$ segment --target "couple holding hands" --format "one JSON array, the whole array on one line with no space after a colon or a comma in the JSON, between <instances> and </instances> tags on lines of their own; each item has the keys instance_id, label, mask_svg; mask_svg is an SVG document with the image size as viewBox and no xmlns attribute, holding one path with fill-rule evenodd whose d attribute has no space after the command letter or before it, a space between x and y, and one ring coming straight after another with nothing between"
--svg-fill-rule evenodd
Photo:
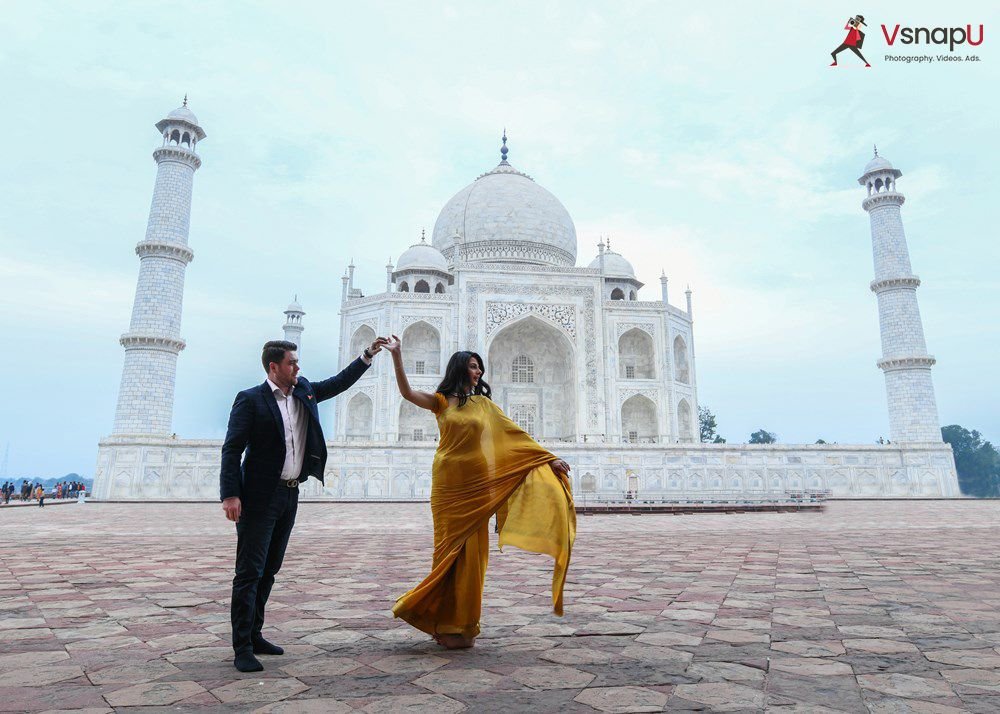
<instances>
[{"instance_id":1,"label":"couple holding hands","mask_svg":"<svg viewBox=\"0 0 1000 714\"><path fill-rule=\"evenodd\" d=\"M391 354L401 397L435 414L440 434L432 468L431 506L434 529L434 548L430 575L396 601L392 612L448 649L472 647L478 633L489 546L489 520L495 513L500 543L550 555L555 559L552 587L554 612L562 615L562 594L575 533L575 514L568 475L569 465L540 446L492 401L483 360L475 352L461 351L451 355L442 381L434 393L411 389L403 367L401 341L394 335L390 338L379 337L339 374L315 383L300 377L296 344L285 341L266 342L261 353L266 382L236 394L222 451L220 494L226 517L237 525L237 547L231 606L234 666L245 673L264 669L255 654L281 655L283 650L262 637L266 603L282 562L296 516L299 483L312 476L322 481L328 455L316 405L349 389L364 373L383 348Z\"/></svg>"}]
</instances>

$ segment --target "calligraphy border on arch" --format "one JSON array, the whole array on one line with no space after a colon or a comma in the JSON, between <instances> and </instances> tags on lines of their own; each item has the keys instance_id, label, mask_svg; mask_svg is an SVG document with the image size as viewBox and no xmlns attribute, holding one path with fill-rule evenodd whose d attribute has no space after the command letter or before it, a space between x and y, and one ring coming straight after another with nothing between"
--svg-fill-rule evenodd
<instances>
[{"instance_id":1,"label":"calligraphy border on arch","mask_svg":"<svg viewBox=\"0 0 1000 714\"><path fill-rule=\"evenodd\" d=\"M369 326L377 336L379 332L378 326L379 322L379 318L375 316L352 322L349 333L350 336L348 344L350 344L350 340L353 340L355 334L361 326Z\"/></svg>"},{"instance_id":2,"label":"calligraphy border on arch","mask_svg":"<svg viewBox=\"0 0 1000 714\"><path fill-rule=\"evenodd\" d=\"M409 314L400 317L400 331L418 322L426 322L437 329L440 334L443 329L444 322L442 316L424 316Z\"/></svg>"},{"instance_id":3,"label":"calligraphy border on arch","mask_svg":"<svg viewBox=\"0 0 1000 714\"><path fill-rule=\"evenodd\" d=\"M620 339L624 333L632 329L638 329L647 333L654 341L656 335L654 322L644 322L640 323L634 322L618 322L616 329L616 339Z\"/></svg>"},{"instance_id":4,"label":"calligraphy border on arch","mask_svg":"<svg viewBox=\"0 0 1000 714\"><path fill-rule=\"evenodd\" d=\"M373 409L375 408L377 393L377 385L354 386L338 397L344 405L346 419L346 410L350 403L351 399L359 393L368 396L372 403Z\"/></svg>"},{"instance_id":5,"label":"calligraphy border on arch","mask_svg":"<svg viewBox=\"0 0 1000 714\"><path fill-rule=\"evenodd\" d=\"M576 324L576 306L571 304L547 304L525 303L498 301L486 301L486 337L507 323L525 314L532 314L541 317L567 333L575 339L577 335Z\"/></svg>"},{"instance_id":6,"label":"calligraphy border on arch","mask_svg":"<svg viewBox=\"0 0 1000 714\"><path fill-rule=\"evenodd\" d=\"M660 398L659 389L645 389L628 388L619 390L618 399L619 411L626 401L633 396L639 395L647 398L659 408L660 402Z\"/></svg>"}]
</instances>

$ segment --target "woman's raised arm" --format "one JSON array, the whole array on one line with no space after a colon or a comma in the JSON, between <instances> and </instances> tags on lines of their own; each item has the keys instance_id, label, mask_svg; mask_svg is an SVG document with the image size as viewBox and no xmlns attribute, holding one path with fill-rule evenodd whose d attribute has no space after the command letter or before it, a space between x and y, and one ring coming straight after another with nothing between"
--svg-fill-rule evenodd
<instances>
[{"instance_id":1,"label":"woman's raised arm","mask_svg":"<svg viewBox=\"0 0 1000 714\"><path fill-rule=\"evenodd\" d=\"M391 353L398 388L403 398L419 407L430 410L434 410L437 400L433 393L415 390L410 387L403 365L401 351L401 341L396 335L392 335L390 340L383 346Z\"/></svg>"}]
</instances>

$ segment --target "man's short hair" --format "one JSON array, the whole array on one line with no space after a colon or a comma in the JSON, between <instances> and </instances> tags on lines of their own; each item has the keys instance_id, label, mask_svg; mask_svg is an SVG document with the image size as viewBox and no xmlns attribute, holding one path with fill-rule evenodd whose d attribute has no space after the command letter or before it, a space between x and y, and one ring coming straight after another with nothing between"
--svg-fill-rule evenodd
<instances>
[{"instance_id":1,"label":"man's short hair","mask_svg":"<svg viewBox=\"0 0 1000 714\"><path fill-rule=\"evenodd\" d=\"M265 372L269 372L269 365L271 362L278 363L282 362L287 352L297 350L297 345L292 342L283 340L267 341L262 348L262 362Z\"/></svg>"}]
</instances>

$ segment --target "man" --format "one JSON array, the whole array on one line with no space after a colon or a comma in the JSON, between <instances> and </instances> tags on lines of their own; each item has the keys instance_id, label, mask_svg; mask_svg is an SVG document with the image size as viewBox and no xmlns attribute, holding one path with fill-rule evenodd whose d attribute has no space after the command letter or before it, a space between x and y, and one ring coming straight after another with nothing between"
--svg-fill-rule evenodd
<instances>
[{"instance_id":1,"label":"man","mask_svg":"<svg viewBox=\"0 0 1000 714\"><path fill-rule=\"evenodd\" d=\"M261 634L266 603L283 558L297 511L298 485L311 475L322 481L328 454L316 404L333 397L351 387L369 367L372 359L387 341L380 337L338 375L314 384L300 377L296 344L285 341L270 341L263 346L262 363L268 377L263 384L240 392L234 402L223 447L220 476L220 495L226 517L237 524L237 553L231 605L232 637L235 667L244 673L264 669L255 654L283 655L283 649L265 640Z\"/></svg>"}]
</instances>

